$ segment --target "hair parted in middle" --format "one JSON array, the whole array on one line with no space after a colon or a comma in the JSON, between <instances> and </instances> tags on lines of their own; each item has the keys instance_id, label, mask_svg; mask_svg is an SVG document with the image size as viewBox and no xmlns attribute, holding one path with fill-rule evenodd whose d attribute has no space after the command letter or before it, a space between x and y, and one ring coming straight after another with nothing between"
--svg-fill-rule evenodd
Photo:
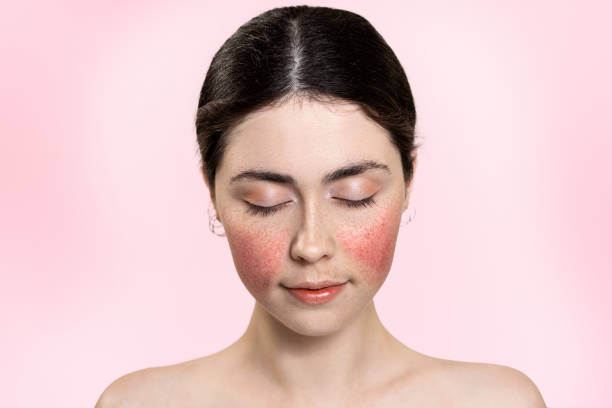
<instances>
[{"instance_id":1,"label":"hair parted in middle","mask_svg":"<svg viewBox=\"0 0 612 408\"><path fill-rule=\"evenodd\" d=\"M249 113L265 107L280 104L292 97L308 98L323 102L345 101L359 105L368 116L389 132L390 139L400 152L405 182L410 182L413 178L415 154L418 147L415 143L416 112L411 90L405 73L395 54L375 28L364 17L349 11L326 7L314 7L302 5L271 9L249 20L227 39L213 57L200 93L195 125L202 166L214 198L215 175L227 145L227 135L236 124Z\"/></svg>"}]
</instances>

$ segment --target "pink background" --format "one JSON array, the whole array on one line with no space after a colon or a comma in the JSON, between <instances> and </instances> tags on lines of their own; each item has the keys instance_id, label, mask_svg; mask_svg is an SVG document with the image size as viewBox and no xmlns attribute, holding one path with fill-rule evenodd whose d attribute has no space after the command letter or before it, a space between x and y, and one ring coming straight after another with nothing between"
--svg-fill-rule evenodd
<instances>
[{"instance_id":1,"label":"pink background","mask_svg":"<svg viewBox=\"0 0 612 408\"><path fill-rule=\"evenodd\" d=\"M0 237L0 296L2 405L9 407L92 407L104 388L117 377L144 367L171 364L216 352L238 338L246 328L254 302L235 272L228 244L208 231L208 194L199 174L193 121L199 90L212 55L237 27L267 8L300 3L215 1L47 2L8 3L0 15L1 54ZM610 406L612 258L612 164L610 6L602 1L468 1L458 2L422 0L403 5L385 1L308 2L352 10L366 17L388 41L406 69L417 105L419 138L423 143L412 196L417 218L401 230L390 275L374 300L384 325L409 347L438 357L509 365L526 373L538 386L550 408Z\"/></svg>"}]
</instances>

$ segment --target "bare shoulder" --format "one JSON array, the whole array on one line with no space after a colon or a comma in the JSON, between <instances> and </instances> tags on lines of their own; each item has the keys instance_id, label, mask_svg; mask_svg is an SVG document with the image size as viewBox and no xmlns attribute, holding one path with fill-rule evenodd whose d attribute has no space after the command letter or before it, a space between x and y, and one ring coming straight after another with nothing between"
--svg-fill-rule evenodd
<instances>
[{"instance_id":1,"label":"bare shoulder","mask_svg":"<svg viewBox=\"0 0 612 408\"><path fill-rule=\"evenodd\" d=\"M501 408L546 408L542 395L533 381L524 373L517 369L504 365L446 360L441 360L442 372L448 373L448 386L456 401L471 407L489 407L493 406Z\"/></svg>"},{"instance_id":2,"label":"bare shoulder","mask_svg":"<svg viewBox=\"0 0 612 408\"><path fill-rule=\"evenodd\" d=\"M151 367L123 375L112 382L103 392L99 398L95 406L97 408L104 408L135 407L143 405L146 402L143 397L151 390L156 388L155 383L159 382L159 369L156 367Z\"/></svg>"},{"instance_id":3,"label":"bare shoulder","mask_svg":"<svg viewBox=\"0 0 612 408\"><path fill-rule=\"evenodd\" d=\"M103 392L96 403L95 408L126 408L155 407L163 405L164 394L162 390L167 389L172 385L173 370L170 365L169 367L151 367L132 372L124 375L113 381Z\"/></svg>"},{"instance_id":4,"label":"bare shoulder","mask_svg":"<svg viewBox=\"0 0 612 408\"><path fill-rule=\"evenodd\" d=\"M206 407L208 402L214 395L205 377L198 375L194 370L195 360L173 365L146 368L123 375L112 382L103 392L96 403L95 408L151 408L173 406L195 406Z\"/></svg>"}]
</instances>

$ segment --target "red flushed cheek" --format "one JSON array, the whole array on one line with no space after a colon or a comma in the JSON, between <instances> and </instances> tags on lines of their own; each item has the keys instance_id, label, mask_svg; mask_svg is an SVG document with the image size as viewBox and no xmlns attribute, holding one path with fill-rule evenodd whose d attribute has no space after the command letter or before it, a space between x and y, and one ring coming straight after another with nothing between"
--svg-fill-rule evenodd
<instances>
[{"instance_id":1,"label":"red flushed cheek","mask_svg":"<svg viewBox=\"0 0 612 408\"><path fill-rule=\"evenodd\" d=\"M398 230L392 214L389 212L368 222L360 225L347 225L338 231L338 238L346 252L358 262L363 268L364 278L371 284L379 283L386 278L392 263Z\"/></svg>"},{"instance_id":2,"label":"red flushed cheek","mask_svg":"<svg viewBox=\"0 0 612 408\"><path fill-rule=\"evenodd\" d=\"M268 289L276 276L281 273L282 258L286 248L286 237L281 233L275 234L244 230L239 230L227 234L232 254L237 271L242 281L249 290L258 293L263 293Z\"/></svg>"}]
</instances>

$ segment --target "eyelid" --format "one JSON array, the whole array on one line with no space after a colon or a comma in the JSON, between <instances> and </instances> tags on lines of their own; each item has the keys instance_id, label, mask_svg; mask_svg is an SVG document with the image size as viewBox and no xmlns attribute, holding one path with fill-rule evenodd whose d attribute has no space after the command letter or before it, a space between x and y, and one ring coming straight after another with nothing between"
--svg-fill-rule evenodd
<instances>
[{"instance_id":1,"label":"eyelid","mask_svg":"<svg viewBox=\"0 0 612 408\"><path fill-rule=\"evenodd\" d=\"M362 196L371 192L378 189L376 183L370 180L361 178L357 179L350 179L345 180L337 186L334 190L335 194L347 196Z\"/></svg>"},{"instance_id":2,"label":"eyelid","mask_svg":"<svg viewBox=\"0 0 612 408\"><path fill-rule=\"evenodd\" d=\"M335 198L337 199L345 202L345 205L349 207L363 207L375 205L376 203L373 197L377 194L375 193L367 197L362 199L356 200L352 200L340 198Z\"/></svg>"},{"instance_id":3,"label":"eyelid","mask_svg":"<svg viewBox=\"0 0 612 408\"><path fill-rule=\"evenodd\" d=\"M246 200L242 200L247 204L247 212L256 215L262 215L264 216L269 215L281 209L283 206L291 201L284 202L273 206L262 206L250 203Z\"/></svg>"},{"instance_id":4,"label":"eyelid","mask_svg":"<svg viewBox=\"0 0 612 408\"><path fill-rule=\"evenodd\" d=\"M258 182L250 183L243 185L235 189L235 198L261 207L265 207L275 205L274 203L279 203L295 199L295 193L281 186L275 185L269 182L259 181Z\"/></svg>"},{"instance_id":5,"label":"eyelid","mask_svg":"<svg viewBox=\"0 0 612 408\"><path fill-rule=\"evenodd\" d=\"M285 202L272 206L261 206L253 204L245 200L243 200L247 205L247 212L253 215L262 216L266 216L271 215L276 212L280 210L286 204L290 203L292 201ZM352 208L374 206L376 202L373 197L377 194L375 193L370 196L359 200L352 200L335 197L332 198L343 201L345 206Z\"/></svg>"}]
</instances>

